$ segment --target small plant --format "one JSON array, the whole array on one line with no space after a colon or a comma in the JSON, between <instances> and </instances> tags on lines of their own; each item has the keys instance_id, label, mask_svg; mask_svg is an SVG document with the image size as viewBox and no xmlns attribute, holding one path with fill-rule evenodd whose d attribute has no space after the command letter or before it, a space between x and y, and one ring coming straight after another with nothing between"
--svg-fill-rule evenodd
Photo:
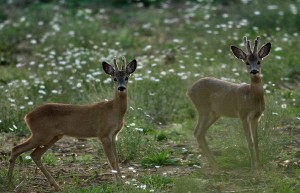
<instances>
[{"instance_id":1,"label":"small plant","mask_svg":"<svg viewBox=\"0 0 300 193\"><path fill-rule=\"evenodd\" d=\"M120 161L126 162L131 160L135 160L139 159L153 151L155 147L155 141L147 136L142 132L136 130L132 128L124 128L122 132L118 138L119 138L117 142L117 150L119 154Z\"/></svg>"},{"instance_id":2,"label":"small plant","mask_svg":"<svg viewBox=\"0 0 300 193\"><path fill-rule=\"evenodd\" d=\"M162 131L158 133L156 137L156 140L159 141L166 141L168 139L167 134L166 132Z\"/></svg>"},{"instance_id":3,"label":"small plant","mask_svg":"<svg viewBox=\"0 0 300 193\"><path fill-rule=\"evenodd\" d=\"M91 155L82 155L77 157L76 156L76 160L78 160L78 162L83 163L85 164L90 163L92 162L94 157Z\"/></svg>"},{"instance_id":4,"label":"small plant","mask_svg":"<svg viewBox=\"0 0 300 193\"><path fill-rule=\"evenodd\" d=\"M142 166L146 168L150 167L168 165L178 165L179 163L179 161L175 159L170 158L170 154L168 150L164 150L160 152L155 152L149 155L142 159L141 164Z\"/></svg>"}]
</instances>

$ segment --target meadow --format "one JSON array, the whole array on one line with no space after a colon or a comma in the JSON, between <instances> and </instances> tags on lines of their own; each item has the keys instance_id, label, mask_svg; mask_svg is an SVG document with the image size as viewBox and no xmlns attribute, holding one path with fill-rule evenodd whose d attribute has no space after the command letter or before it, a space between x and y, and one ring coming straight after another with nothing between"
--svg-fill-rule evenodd
<instances>
[{"instance_id":1,"label":"meadow","mask_svg":"<svg viewBox=\"0 0 300 193\"><path fill-rule=\"evenodd\" d=\"M30 133L23 120L24 115L36 107L49 102L79 104L89 104L113 98L113 81L104 73L101 64L103 60L111 63L115 55L120 61L123 55L130 61L135 58L138 64L137 71L129 78L129 106L124 127L118 137L117 149L120 158L123 175L123 183L116 183L98 140L64 138L50 149L43 157L43 162L60 185L63 192L192 192L300 192L300 65L300 0L281 0L235 0L231 1L217 0L166 1L162 0L137 1L115 0L111 1L81 0L70 1L56 0L27 1L9 0L0 2L0 180L0 192L53 192L54 190L36 168L28 153L23 154L14 171L13 185L7 185L6 175L11 148L27 138ZM230 49L231 44L244 48L242 42L243 35L253 41L257 36L261 36L261 45L272 42L271 53L264 60L262 66L266 105L266 109L259 123L259 145L262 167L258 175L253 175L250 170L250 158L241 123L238 119L221 118L208 130L207 139L220 167L221 172L213 172L198 148L193 133L197 120L197 114L192 104L186 96L187 89L198 79L204 77L213 77L237 83L250 83L245 64L235 58Z\"/></svg>"}]
</instances>

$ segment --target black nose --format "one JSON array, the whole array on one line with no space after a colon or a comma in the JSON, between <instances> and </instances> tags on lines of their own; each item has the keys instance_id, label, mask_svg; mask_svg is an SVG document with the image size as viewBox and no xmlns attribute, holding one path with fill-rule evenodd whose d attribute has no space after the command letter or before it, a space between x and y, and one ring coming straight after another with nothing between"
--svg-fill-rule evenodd
<instances>
[{"instance_id":1,"label":"black nose","mask_svg":"<svg viewBox=\"0 0 300 193\"><path fill-rule=\"evenodd\" d=\"M252 70L250 73L255 75L256 74L260 72L257 70Z\"/></svg>"},{"instance_id":2,"label":"black nose","mask_svg":"<svg viewBox=\"0 0 300 193\"><path fill-rule=\"evenodd\" d=\"M127 88L123 86L119 86L121 87L118 87L119 92L120 91L123 91Z\"/></svg>"}]
</instances>

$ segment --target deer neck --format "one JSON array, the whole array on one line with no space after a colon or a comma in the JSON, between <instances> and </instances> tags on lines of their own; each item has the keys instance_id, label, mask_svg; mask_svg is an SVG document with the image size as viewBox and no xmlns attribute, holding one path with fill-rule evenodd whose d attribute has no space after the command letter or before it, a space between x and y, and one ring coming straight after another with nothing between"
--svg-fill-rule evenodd
<instances>
[{"instance_id":1,"label":"deer neck","mask_svg":"<svg viewBox=\"0 0 300 193\"><path fill-rule=\"evenodd\" d=\"M260 90L263 94L263 85L262 80L260 76L253 76L255 77L250 77L251 81L250 86L251 90L259 92Z\"/></svg>"},{"instance_id":2,"label":"deer neck","mask_svg":"<svg viewBox=\"0 0 300 193\"><path fill-rule=\"evenodd\" d=\"M116 89L115 94L113 101L113 107L116 112L118 112L118 113L121 117L124 116L127 110L128 101L127 100L127 90L126 90L122 92L121 92L117 90Z\"/></svg>"},{"instance_id":3,"label":"deer neck","mask_svg":"<svg viewBox=\"0 0 300 193\"><path fill-rule=\"evenodd\" d=\"M259 103L263 110L264 108L264 104L265 106L264 99L264 93L263 84L261 76L256 76L254 77L250 77L251 79L250 88L250 92L254 100L258 103Z\"/></svg>"}]
</instances>

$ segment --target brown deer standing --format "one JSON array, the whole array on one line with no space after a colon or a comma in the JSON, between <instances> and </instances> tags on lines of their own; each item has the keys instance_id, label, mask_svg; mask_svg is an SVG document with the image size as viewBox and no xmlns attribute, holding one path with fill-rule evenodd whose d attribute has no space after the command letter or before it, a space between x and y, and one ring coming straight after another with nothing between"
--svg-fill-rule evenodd
<instances>
[{"instance_id":1,"label":"brown deer standing","mask_svg":"<svg viewBox=\"0 0 300 193\"><path fill-rule=\"evenodd\" d=\"M195 82L188 91L187 94L198 111L198 123L194 131L194 136L196 137L199 147L213 168L217 170L217 165L213 155L209 149L205 137L207 130L216 120L222 116L227 117L240 118L242 123L248 144L251 158L251 164L252 170L256 170L259 165L259 159L258 144L257 129L259 120L265 108L263 85L261 75L261 61L269 54L271 47L271 43L265 44L257 53L257 50L260 38L256 38L254 47L252 52L249 42L245 36L243 40L248 52L247 54L240 49L234 46L230 46L234 55L239 59L243 60L246 65L247 71L251 80L250 84L237 84L217 79L211 77L203 78Z\"/></svg>"},{"instance_id":2,"label":"brown deer standing","mask_svg":"<svg viewBox=\"0 0 300 193\"><path fill-rule=\"evenodd\" d=\"M117 171L116 178L120 180L121 174L118 163L118 156L116 150L116 136L123 126L124 116L127 110L128 101L127 100L127 85L129 76L135 71L137 64L135 59L126 65L125 57L122 58L122 67L119 71L115 57L114 60L114 68L106 62L101 63L105 72L112 77L115 83L115 97L110 101L87 105L55 104L53 103L44 105L36 108L25 116L25 121L28 127L31 131L31 137L25 142L17 146L12 149L9 167L7 177L10 183L12 176L13 170L16 158L21 154L27 151L34 149L31 156L37 167L41 170L52 186L54 186L56 190L59 190L59 186L41 162L41 157L51 146L65 135L73 137L82 138L98 137L102 143L106 155L113 170Z\"/></svg>"}]
</instances>

